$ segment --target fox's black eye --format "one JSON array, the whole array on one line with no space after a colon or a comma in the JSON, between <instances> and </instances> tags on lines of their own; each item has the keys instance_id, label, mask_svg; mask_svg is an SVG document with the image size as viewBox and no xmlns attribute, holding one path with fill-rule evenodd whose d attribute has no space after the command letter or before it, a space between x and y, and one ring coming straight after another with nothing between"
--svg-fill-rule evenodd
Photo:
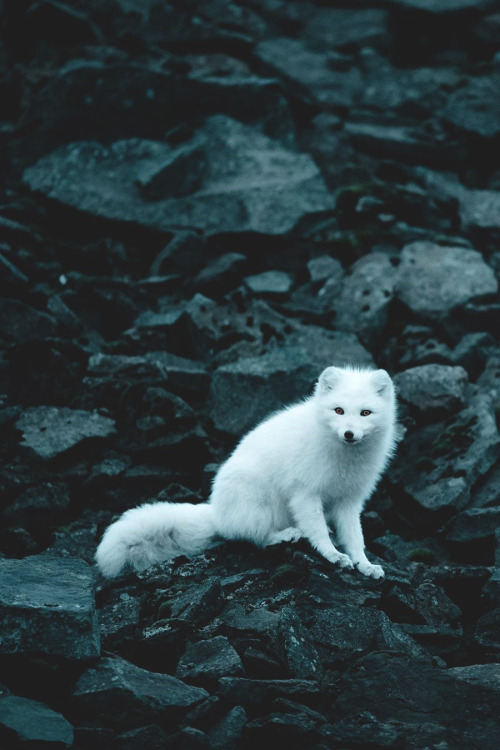
<instances>
[{"instance_id":1,"label":"fox's black eye","mask_svg":"<svg viewBox=\"0 0 500 750\"><path fill-rule=\"evenodd\" d=\"M342 415L344 414L344 410L342 408L338 407L334 409L335 413L340 414L338 415Z\"/></svg>"},{"instance_id":2,"label":"fox's black eye","mask_svg":"<svg viewBox=\"0 0 500 750\"><path fill-rule=\"evenodd\" d=\"M360 415L364 417L369 416L372 412L369 410L365 409L360 412Z\"/></svg>"}]
</instances>

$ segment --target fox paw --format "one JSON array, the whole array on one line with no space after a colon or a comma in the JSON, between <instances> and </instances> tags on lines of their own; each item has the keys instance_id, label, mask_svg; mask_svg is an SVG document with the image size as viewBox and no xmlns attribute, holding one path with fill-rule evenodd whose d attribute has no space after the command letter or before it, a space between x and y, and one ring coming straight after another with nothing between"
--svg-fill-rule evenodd
<instances>
[{"instance_id":1,"label":"fox paw","mask_svg":"<svg viewBox=\"0 0 500 750\"><path fill-rule=\"evenodd\" d=\"M361 562L356 564L357 569L364 575L376 579L384 578L385 574L383 569L380 565L376 565L369 562Z\"/></svg>"},{"instance_id":2,"label":"fox paw","mask_svg":"<svg viewBox=\"0 0 500 750\"><path fill-rule=\"evenodd\" d=\"M289 542L294 543L298 541L302 536L302 535L299 529L294 527L290 527L278 532L274 533L271 537L269 541L269 545L278 544L284 542Z\"/></svg>"},{"instance_id":3,"label":"fox paw","mask_svg":"<svg viewBox=\"0 0 500 750\"><path fill-rule=\"evenodd\" d=\"M332 563L337 565L341 568L346 569L353 569L354 565L350 557L348 555L338 552L340 553L333 554L328 557L328 560Z\"/></svg>"}]
</instances>

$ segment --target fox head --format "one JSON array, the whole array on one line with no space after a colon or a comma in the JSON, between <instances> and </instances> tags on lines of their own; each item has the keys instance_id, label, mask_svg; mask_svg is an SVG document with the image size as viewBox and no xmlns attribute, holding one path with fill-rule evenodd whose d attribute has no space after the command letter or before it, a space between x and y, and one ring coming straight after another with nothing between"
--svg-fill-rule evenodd
<instances>
[{"instance_id":1,"label":"fox head","mask_svg":"<svg viewBox=\"0 0 500 750\"><path fill-rule=\"evenodd\" d=\"M384 370L369 370L350 368L329 367L320 374L315 391L315 398L318 404L320 419L336 436L343 444L354 446L359 445L380 433L385 432L394 424L395 414L395 395L393 383L388 373Z\"/></svg>"}]
</instances>

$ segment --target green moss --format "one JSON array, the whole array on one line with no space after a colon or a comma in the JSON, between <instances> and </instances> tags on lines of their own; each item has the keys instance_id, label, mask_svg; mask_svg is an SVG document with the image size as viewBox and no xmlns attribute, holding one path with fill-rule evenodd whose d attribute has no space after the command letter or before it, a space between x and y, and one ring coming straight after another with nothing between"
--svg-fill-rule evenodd
<instances>
[{"instance_id":1,"label":"green moss","mask_svg":"<svg viewBox=\"0 0 500 750\"><path fill-rule=\"evenodd\" d=\"M410 562L420 562L424 563L429 564L436 562L436 557L434 553L429 549L424 547L419 547L411 549L408 553L407 557Z\"/></svg>"}]
</instances>

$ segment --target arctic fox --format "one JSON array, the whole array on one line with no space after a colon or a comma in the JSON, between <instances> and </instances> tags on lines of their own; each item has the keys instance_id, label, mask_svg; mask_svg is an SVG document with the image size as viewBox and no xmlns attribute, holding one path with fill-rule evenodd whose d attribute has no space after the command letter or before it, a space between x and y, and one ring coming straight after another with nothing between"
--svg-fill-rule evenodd
<instances>
[{"instance_id":1,"label":"arctic fox","mask_svg":"<svg viewBox=\"0 0 500 750\"><path fill-rule=\"evenodd\" d=\"M396 400L393 384L386 370L327 367L319 377L313 395L268 417L244 437L216 475L209 501L198 505L169 503L146 504L128 511L107 529L96 553L97 565L105 577L115 577L128 567L139 572L155 563L181 555L195 555L226 540L246 540L262 547L283 542L293 542L303 537L327 560L344 568L356 568L365 575L378 579L384 575L383 567L370 563L365 554L360 515L395 448ZM329 526L335 530L337 542L345 552L338 551L330 537Z\"/></svg>"}]
</instances>

